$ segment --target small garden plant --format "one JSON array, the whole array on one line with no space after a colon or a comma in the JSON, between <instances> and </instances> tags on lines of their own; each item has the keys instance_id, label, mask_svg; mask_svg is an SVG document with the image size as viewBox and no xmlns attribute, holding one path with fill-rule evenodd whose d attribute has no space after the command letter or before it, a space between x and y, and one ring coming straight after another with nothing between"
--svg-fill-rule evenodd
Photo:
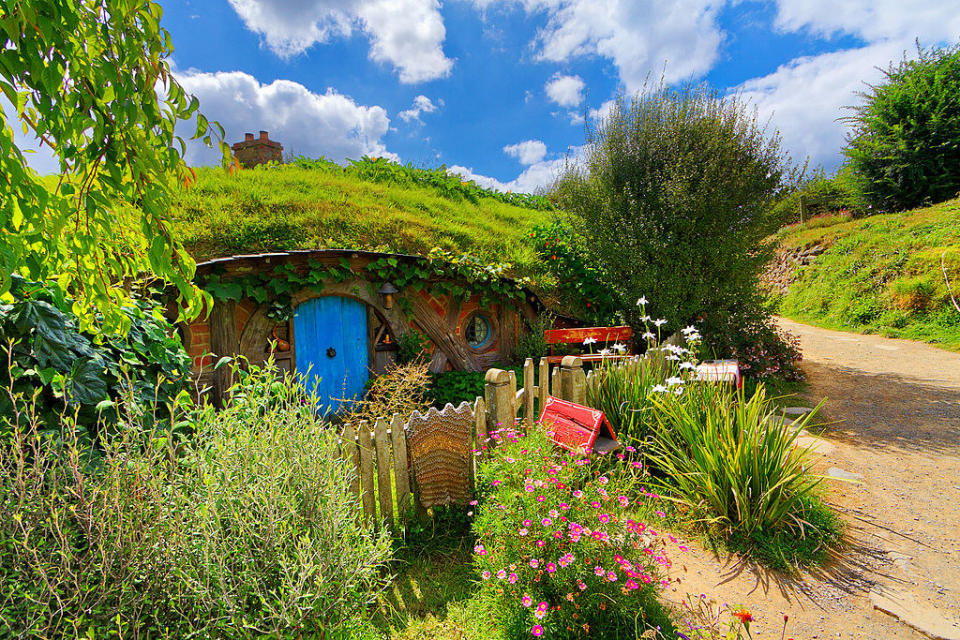
<instances>
[{"instance_id":1,"label":"small garden plant","mask_svg":"<svg viewBox=\"0 0 960 640\"><path fill-rule=\"evenodd\" d=\"M662 571L672 563L667 552L687 550L676 538L663 534L656 519L664 514L657 507L658 496L643 487L642 464L621 454L613 458L594 457L558 450L545 431L536 428L525 435L510 428L491 433L489 446L480 451L477 480L480 501L474 527L476 537L475 558L486 590L495 604L499 625L506 638L548 637L553 638L585 637L601 629L604 637L638 636L648 629L667 629L670 624L666 611L657 599L657 591L668 583Z\"/></svg>"}]
</instances>

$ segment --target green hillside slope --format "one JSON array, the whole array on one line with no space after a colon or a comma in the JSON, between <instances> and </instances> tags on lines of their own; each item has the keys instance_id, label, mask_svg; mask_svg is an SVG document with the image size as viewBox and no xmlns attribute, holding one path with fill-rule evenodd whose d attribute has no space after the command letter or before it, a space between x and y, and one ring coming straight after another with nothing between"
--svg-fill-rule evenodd
<instances>
[{"instance_id":1,"label":"green hillside slope","mask_svg":"<svg viewBox=\"0 0 960 640\"><path fill-rule=\"evenodd\" d=\"M245 170L232 175L219 168L197 169L197 181L180 192L172 215L174 232L198 260L237 254L308 248L353 248L427 255L432 247L473 254L489 262L511 262L516 274L529 275L537 256L524 238L534 226L549 221L552 212L508 204L495 197L466 197L439 186L375 182L346 172L284 166L268 170Z\"/></svg>"},{"instance_id":2,"label":"green hillside slope","mask_svg":"<svg viewBox=\"0 0 960 640\"><path fill-rule=\"evenodd\" d=\"M781 247L781 257L821 251L823 252L800 261L810 263L796 268L788 291L777 302L779 312L791 318L825 327L920 340L960 351L960 314L951 303L941 263L942 258L955 296L960 300L960 198L929 207L901 213L880 215L854 220L836 215L816 218L802 225L792 225L780 231L777 237Z\"/></svg>"}]
</instances>

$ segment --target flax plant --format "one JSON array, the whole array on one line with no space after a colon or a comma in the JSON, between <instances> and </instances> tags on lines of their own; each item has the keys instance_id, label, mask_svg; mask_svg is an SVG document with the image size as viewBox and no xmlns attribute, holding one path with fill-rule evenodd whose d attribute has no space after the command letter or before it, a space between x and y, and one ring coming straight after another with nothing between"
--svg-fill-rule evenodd
<instances>
[{"instance_id":1,"label":"flax plant","mask_svg":"<svg viewBox=\"0 0 960 640\"><path fill-rule=\"evenodd\" d=\"M658 471L664 489L699 522L728 534L772 533L785 530L804 535L810 524L804 517L804 501L818 485L821 478L810 473L809 451L796 446L797 437L816 411L789 426L775 413L762 385L751 398L715 384L688 384L681 397L662 393L653 399L657 427L649 455L650 461Z\"/></svg>"}]
</instances>

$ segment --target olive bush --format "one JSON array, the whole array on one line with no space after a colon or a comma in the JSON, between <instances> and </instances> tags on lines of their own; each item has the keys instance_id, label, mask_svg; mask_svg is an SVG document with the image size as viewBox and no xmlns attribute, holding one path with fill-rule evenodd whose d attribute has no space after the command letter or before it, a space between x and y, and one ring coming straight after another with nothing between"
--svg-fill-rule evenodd
<instances>
[{"instance_id":1,"label":"olive bush","mask_svg":"<svg viewBox=\"0 0 960 640\"><path fill-rule=\"evenodd\" d=\"M753 111L737 96L723 96L699 85L674 90L660 84L629 98L620 96L605 115L589 127L583 162L571 164L553 187L553 194L565 209L572 213L591 263L603 265L602 276L624 318L636 329L641 328L644 311L635 303L641 294L648 298L650 315L675 320L667 332L695 322L702 331L707 349L721 355L736 346L746 327L769 326L768 316L762 309L758 278L773 249L765 239L776 224L770 213L772 204L783 192L796 186L800 173L781 149L779 135L760 126ZM766 338L776 342L776 332L765 331Z\"/></svg>"}]
</instances>

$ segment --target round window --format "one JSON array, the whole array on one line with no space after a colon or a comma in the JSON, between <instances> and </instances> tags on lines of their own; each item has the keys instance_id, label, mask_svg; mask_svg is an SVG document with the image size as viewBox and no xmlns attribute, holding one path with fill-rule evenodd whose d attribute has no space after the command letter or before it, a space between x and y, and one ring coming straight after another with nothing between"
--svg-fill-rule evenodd
<instances>
[{"instance_id":1,"label":"round window","mask_svg":"<svg viewBox=\"0 0 960 640\"><path fill-rule=\"evenodd\" d=\"M480 349L488 344L492 336L492 327L490 321L482 315L476 314L469 319L465 325L464 334L466 340L469 346L474 349Z\"/></svg>"}]
</instances>

